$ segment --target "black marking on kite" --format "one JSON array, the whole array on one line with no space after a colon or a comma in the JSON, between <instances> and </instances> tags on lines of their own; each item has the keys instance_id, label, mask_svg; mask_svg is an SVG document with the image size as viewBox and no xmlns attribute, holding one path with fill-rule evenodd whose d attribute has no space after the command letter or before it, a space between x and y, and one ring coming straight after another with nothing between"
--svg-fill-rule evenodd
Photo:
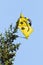
<instances>
[{"instance_id":1,"label":"black marking on kite","mask_svg":"<svg viewBox=\"0 0 43 65\"><path fill-rule=\"evenodd\" d=\"M28 31L29 31L28 23L26 21L22 21L25 22L28 28L27 32Z\"/></svg>"},{"instance_id":2,"label":"black marking on kite","mask_svg":"<svg viewBox=\"0 0 43 65\"><path fill-rule=\"evenodd\" d=\"M32 19L27 19L25 16L25 20L26 18L29 22L30 27L32 25L31 20Z\"/></svg>"},{"instance_id":3,"label":"black marking on kite","mask_svg":"<svg viewBox=\"0 0 43 65\"><path fill-rule=\"evenodd\" d=\"M22 27L21 29L24 30L26 28Z\"/></svg>"}]
</instances>

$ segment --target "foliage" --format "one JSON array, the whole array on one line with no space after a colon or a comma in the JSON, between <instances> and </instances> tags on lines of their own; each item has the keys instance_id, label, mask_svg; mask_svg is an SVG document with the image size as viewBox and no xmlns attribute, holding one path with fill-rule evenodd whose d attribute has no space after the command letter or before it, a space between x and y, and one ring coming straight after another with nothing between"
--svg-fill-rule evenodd
<instances>
[{"instance_id":1,"label":"foliage","mask_svg":"<svg viewBox=\"0 0 43 65\"><path fill-rule=\"evenodd\" d=\"M15 39L16 41L16 38L20 37L14 33L18 32L17 31L18 27L17 28L18 23L17 22L15 27L14 28L11 24L8 30L4 32L6 33L3 35L4 34L0 34L0 65L13 65L13 62L11 62L15 59L16 53L16 51L19 49L20 43L15 44L14 41Z\"/></svg>"}]
</instances>

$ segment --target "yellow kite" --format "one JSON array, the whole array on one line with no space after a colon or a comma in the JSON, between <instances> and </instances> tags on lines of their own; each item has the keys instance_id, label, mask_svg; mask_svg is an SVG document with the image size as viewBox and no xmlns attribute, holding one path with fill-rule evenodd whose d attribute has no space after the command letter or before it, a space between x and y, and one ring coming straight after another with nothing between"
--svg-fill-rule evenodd
<instances>
[{"instance_id":1,"label":"yellow kite","mask_svg":"<svg viewBox=\"0 0 43 65\"><path fill-rule=\"evenodd\" d=\"M33 28L31 26L31 20L23 16L23 14L20 14L20 17L18 21L19 21L18 27L24 35L26 39L27 38L28 38L33 31Z\"/></svg>"}]
</instances>

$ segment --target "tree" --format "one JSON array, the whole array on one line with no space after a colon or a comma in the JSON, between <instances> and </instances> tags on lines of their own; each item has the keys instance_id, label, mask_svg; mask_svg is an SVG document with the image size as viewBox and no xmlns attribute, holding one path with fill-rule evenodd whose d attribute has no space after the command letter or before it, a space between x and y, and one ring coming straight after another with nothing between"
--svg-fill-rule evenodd
<instances>
[{"instance_id":1,"label":"tree","mask_svg":"<svg viewBox=\"0 0 43 65\"><path fill-rule=\"evenodd\" d=\"M8 30L6 32L5 30L4 36L1 32L0 37L0 65L13 65L13 62L11 62L15 59L16 53L16 51L19 49L20 43L15 44L14 41L15 39L16 41L16 38L20 37L14 33L18 32L17 31L18 27L18 23L17 22L15 27L14 28L11 24Z\"/></svg>"}]
</instances>

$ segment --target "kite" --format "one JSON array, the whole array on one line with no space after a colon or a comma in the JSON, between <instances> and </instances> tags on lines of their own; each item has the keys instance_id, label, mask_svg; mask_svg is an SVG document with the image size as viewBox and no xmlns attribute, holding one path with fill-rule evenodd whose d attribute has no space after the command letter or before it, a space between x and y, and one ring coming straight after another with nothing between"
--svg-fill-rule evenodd
<instances>
[{"instance_id":1,"label":"kite","mask_svg":"<svg viewBox=\"0 0 43 65\"><path fill-rule=\"evenodd\" d=\"M23 16L23 14L20 14L20 18L18 20L19 24L18 22L18 27L24 35L26 39L27 38L28 38L33 31L33 27L32 29L31 24L32 26L31 21L29 18Z\"/></svg>"}]
</instances>

